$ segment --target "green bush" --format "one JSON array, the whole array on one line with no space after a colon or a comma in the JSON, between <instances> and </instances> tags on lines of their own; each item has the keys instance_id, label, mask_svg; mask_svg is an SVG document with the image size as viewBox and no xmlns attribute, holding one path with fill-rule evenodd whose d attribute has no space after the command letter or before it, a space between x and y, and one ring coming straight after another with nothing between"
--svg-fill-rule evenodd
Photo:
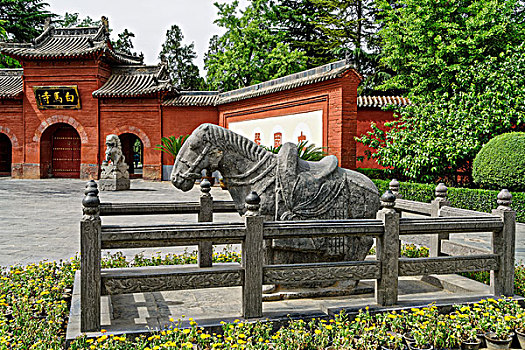
<instances>
[{"instance_id":1,"label":"green bush","mask_svg":"<svg viewBox=\"0 0 525 350\"><path fill-rule=\"evenodd\" d=\"M486 188L493 189L507 188L510 190L521 191L525 190L525 133L521 132L513 132L500 135L493 138L486 144L482 148L476 156L473 163L473 178L475 182Z\"/></svg>"},{"instance_id":2,"label":"green bush","mask_svg":"<svg viewBox=\"0 0 525 350\"><path fill-rule=\"evenodd\" d=\"M453 207L485 212L490 212L497 207L497 196L500 191L478 189L458 188L448 187L448 199ZM432 184L422 184L406 182L401 182L399 191L403 198L409 200L424 202L428 203L435 198L435 189L436 185ZM512 207L517 213L517 222L525 222L525 192L512 192ZM389 188L389 181L383 180L372 180L376 185L381 195Z\"/></svg>"},{"instance_id":3,"label":"green bush","mask_svg":"<svg viewBox=\"0 0 525 350\"><path fill-rule=\"evenodd\" d=\"M366 168L357 168L356 171L361 173L371 179L378 179L387 180L391 177L390 176L385 170L386 169Z\"/></svg>"}]
</instances>

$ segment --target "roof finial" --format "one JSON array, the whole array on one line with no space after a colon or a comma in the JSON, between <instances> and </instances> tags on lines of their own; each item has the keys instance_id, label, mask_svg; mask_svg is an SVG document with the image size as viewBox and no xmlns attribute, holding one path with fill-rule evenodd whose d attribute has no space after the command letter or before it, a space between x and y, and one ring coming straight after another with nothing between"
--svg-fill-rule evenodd
<instances>
[{"instance_id":1,"label":"roof finial","mask_svg":"<svg viewBox=\"0 0 525 350\"><path fill-rule=\"evenodd\" d=\"M50 17L46 17L45 19L44 26L44 31L48 29L50 27L51 23L51 19Z\"/></svg>"},{"instance_id":2,"label":"roof finial","mask_svg":"<svg viewBox=\"0 0 525 350\"><path fill-rule=\"evenodd\" d=\"M345 50L345 63L346 65L350 65L352 64L352 60L351 56L350 49L347 48L343 50Z\"/></svg>"},{"instance_id":3,"label":"roof finial","mask_svg":"<svg viewBox=\"0 0 525 350\"><path fill-rule=\"evenodd\" d=\"M106 16L102 16L101 18L101 22L104 27L105 31L105 36L109 38L110 32L109 25L109 21L107 17Z\"/></svg>"}]
</instances>

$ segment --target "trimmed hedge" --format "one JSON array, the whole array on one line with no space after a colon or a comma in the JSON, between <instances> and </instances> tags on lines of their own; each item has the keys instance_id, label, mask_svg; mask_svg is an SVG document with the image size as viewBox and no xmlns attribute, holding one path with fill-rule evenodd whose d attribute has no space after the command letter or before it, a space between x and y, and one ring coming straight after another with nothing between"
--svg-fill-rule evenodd
<instances>
[{"instance_id":1,"label":"trimmed hedge","mask_svg":"<svg viewBox=\"0 0 525 350\"><path fill-rule=\"evenodd\" d=\"M357 168L356 171L361 173L365 175L369 178L371 179L375 179L388 180L391 176L391 175L387 173L385 169L369 168Z\"/></svg>"},{"instance_id":2,"label":"trimmed hedge","mask_svg":"<svg viewBox=\"0 0 525 350\"><path fill-rule=\"evenodd\" d=\"M475 182L485 188L492 189L508 188L510 190L522 191L525 190L525 133L521 132L514 132L499 135L491 139L479 152L474 159L472 176Z\"/></svg>"},{"instance_id":3,"label":"trimmed hedge","mask_svg":"<svg viewBox=\"0 0 525 350\"><path fill-rule=\"evenodd\" d=\"M458 188L448 187L448 199L453 207L491 213L492 209L497 208L497 196L500 191L478 189ZM424 184L405 182L401 182L399 191L404 199L430 203L435 197L435 189L436 185L432 184ZM517 221L525 223L525 192L512 192L512 207L517 213ZM385 192L389 187L389 181L383 180L378 180L372 179L381 194Z\"/></svg>"}]
</instances>

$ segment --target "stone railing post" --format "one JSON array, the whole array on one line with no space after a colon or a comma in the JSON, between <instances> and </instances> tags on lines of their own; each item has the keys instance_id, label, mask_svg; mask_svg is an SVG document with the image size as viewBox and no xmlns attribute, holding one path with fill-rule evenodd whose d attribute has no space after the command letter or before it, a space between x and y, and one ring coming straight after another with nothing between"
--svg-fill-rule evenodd
<instances>
[{"instance_id":1,"label":"stone railing post","mask_svg":"<svg viewBox=\"0 0 525 350\"><path fill-rule=\"evenodd\" d=\"M213 199L210 192L211 190L211 184L208 179L203 179L200 184L201 193L200 198L200 210L198 216L198 222L213 222ZM213 242L209 241L203 241L198 243L198 261L199 267L212 267L213 250Z\"/></svg>"},{"instance_id":2,"label":"stone railing post","mask_svg":"<svg viewBox=\"0 0 525 350\"><path fill-rule=\"evenodd\" d=\"M259 212L260 197L253 190L246 198L246 212L244 217L246 229L246 235L242 247L242 265L244 268L244 283L242 291L243 297L243 317L250 318L262 317L262 300L263 266L264 255L263 244L263 225L264 219Z\"/></svg>"},{"instance_id":3,"label":"stone railing post","mask_svg":"<svg viewBox=\"0 0 525 350\"><path fill-rule=\"evenodd\" d=\"M399 214L394 209L396 197L391 190L387 190L381 197L381 204L382 208L377 214L377 218L383 221L384 227L384 234L376 239L376 251L377 259L381 264L380 278L375 282L375 296L377 304L384 306L388 306L395 305L398 300L398 289L399 243Z\"/></svg>"},{"instance_id":4,"label":"stone railing post","mask_svg":"<svg viewBox=\"0 0 525 350\"><path fill-rule=\"evenodd\" d=\"M81 332L96 331L100 331L101 313L101 252L101 220L99 215L100 211L100 201L98 195L99 192L95 181L92 180L87 183L84 193L86 195L82 201L83 207L83 216L80 223L81 257L81 288L80 323Z\"/></svg>"},{"instance_id":5,"label":"stone railing post","mask_svg":"<svg viewBox=\"0 0 525 350\"><path fill-rule=\"evenodd\" d=\"M511 208L512 198L512 194L506 189L502 189L497 197L498 208L492 211L492 214L500 217L503 222L503 226L502 230L494 232L492 236L492 247L493 253L499 255L499 269L496 271L491 271L491 277L490 282L492 294L500 296L510 296L514 295L514 280L515 258L515 241L516 219L516 212Z\"/></svg>"},{"instance_id":6,"label":"stone railing post","mask_svg":"<svg viewBox=\"0 0 525 350\"><path fill-rule=\"evenodd\" d=\"M444 206L450 206L447 196L448 189L443 183L439 183L435 190L435 199L431 201L432 208L431 209L431 217L439 217L439 210ZM449 240L449 233L440 233L432 235L430 239L429 256L432 257L437 257L441 255L441 250L442 240Z\"/></svg>"},{"instance_id":7,"label":"stone railing post","mask_svg":"<svg viewBox=\"0 0 525 350\"><path fill-rule=\"evenodd\" d=\"M395 196L397 198L402 198L402 195L399 193L400 185L399 181L396 179L392 179L390 183L389 184L389 188Z\"/></svg>"}]
</instances>

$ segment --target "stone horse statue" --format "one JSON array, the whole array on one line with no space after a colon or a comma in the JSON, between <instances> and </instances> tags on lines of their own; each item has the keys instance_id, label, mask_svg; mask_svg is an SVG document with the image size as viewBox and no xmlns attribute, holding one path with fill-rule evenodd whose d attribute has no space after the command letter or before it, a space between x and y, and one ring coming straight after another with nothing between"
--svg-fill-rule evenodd
<instances>
[{"instance_id":1,"label":"stone horse statue","mask_svg":"<svg viewBox=\"0 0 525 350\"><path fill-rule=\"evenodd\" d=\"M305 161L299 158L297 146L291 143L284 144L278 154L271 153L250 140L231 131L212 124L201 124L184 143L176 158L171 175L171 180L174 186L184 191L188 191L193 187L195 180L201 178L201 170L206 169L212 171L219 170L240 214L245 213L245 198L253 190L261 197L260 212L267 220L308 220L362 218L375 218L380 203L378 190L371 180L362 174L338 167L338 162L336 156L328 156L318 162ZM302 263L324 261L364 260L374 241L369 237L342 237L340 238L314 238L281 239L266 243L266 261L271 264Z\"/></svg>"},{"instance_id":2,"label":"stone horse statue","mask_svg":"<svg viewBox=\"0 0 525 350\"><path fill-rule=\"evenodd\" d=\"M120 140L118 136L114 134L111 134L106 137L106 153L105 151L106 159L102 162L101 171L100 183L101 190L124 190L130 188L130 184L128 166L125 161L125 157L122 152L122 148Z\"/></svg>"}]
</instances>

